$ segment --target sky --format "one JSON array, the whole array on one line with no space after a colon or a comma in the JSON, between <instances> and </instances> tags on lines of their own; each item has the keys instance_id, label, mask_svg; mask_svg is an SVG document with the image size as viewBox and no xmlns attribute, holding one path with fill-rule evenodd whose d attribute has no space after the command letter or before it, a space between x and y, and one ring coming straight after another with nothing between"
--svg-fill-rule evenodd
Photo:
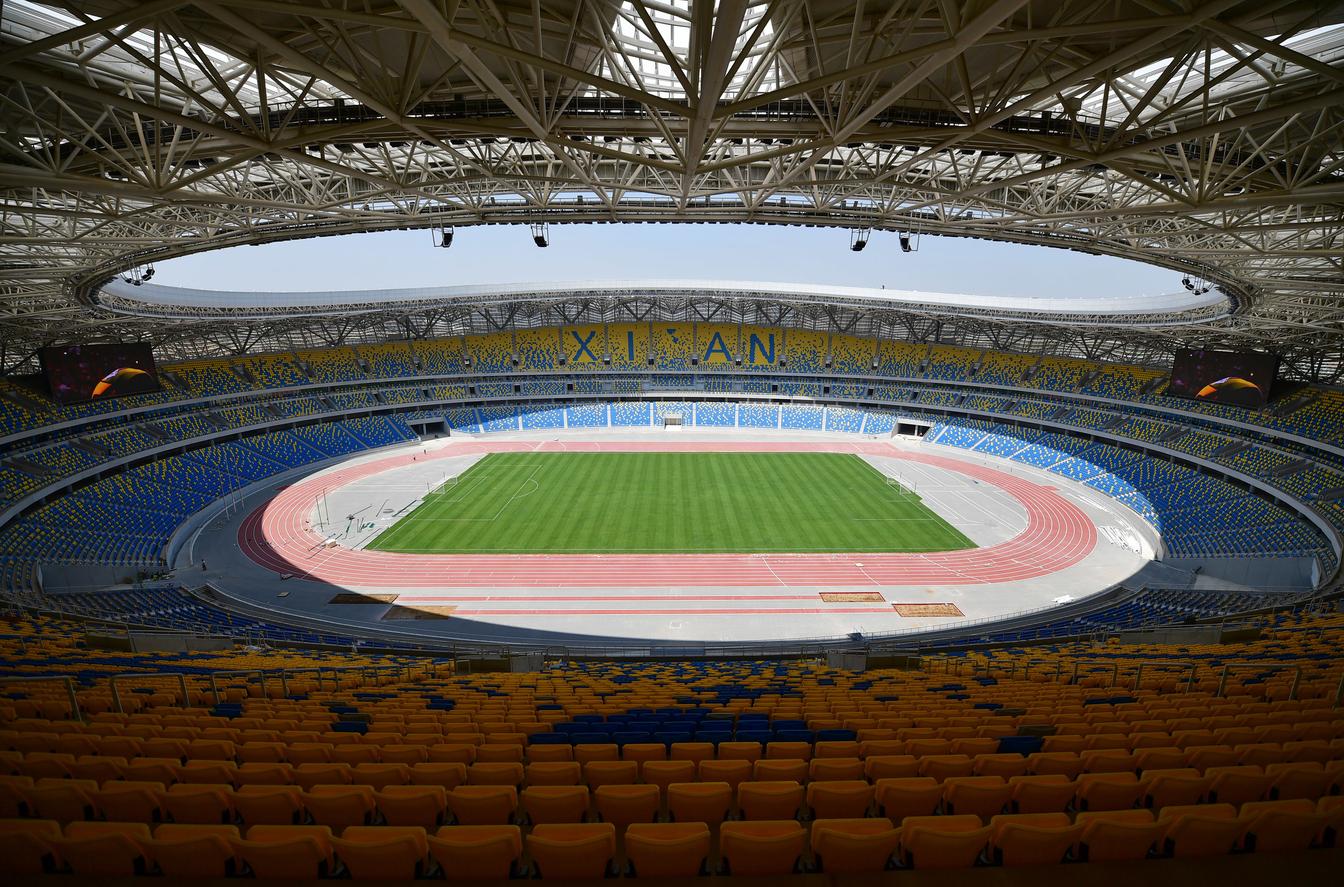
<instances>
[{"instance_id":1,"label":"sky","mask_svg":"<svg viewBox=\"0 0 1344 887\"><path fill-rule=\"evenodd\" d=\"M427 287L471 284L554 283L584 280L710 278L728 280L828 284L1002 296L1129 296L1179 292L1178 273L1140 263L1064 250L959 238L923 236L917 252L901 254L896 233L874 232L865 251L851 252L847 229L739 225L594 224L550 226L550 248L535 248L527 225L457 228L451 249L434 249L429 230L345 235L212 251L157 264L154 284L206 289L283 292Z\"/></svg>"}]
</instances>

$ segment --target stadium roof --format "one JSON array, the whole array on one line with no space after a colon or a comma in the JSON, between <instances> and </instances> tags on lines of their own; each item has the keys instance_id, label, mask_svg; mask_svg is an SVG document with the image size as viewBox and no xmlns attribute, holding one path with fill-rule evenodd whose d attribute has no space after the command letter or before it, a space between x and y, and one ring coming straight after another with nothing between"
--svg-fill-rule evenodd
<instances>
[{"instance_id":1,"label":"stadium roof","mask_svg":"<svg viewBox=\"0 0 1344 887\"><path fill-rule=\"evenodd\" d=\"M132 283L114 278L98 293L99 304L132 314L198 319L205 316L257 319L300 312L318 315L345 314L352 306L367 306L374 310L391 305L418 307L465 305L471 307L493 303L534 300L619 299L645 297L711 297L892 308L948 315L987 315L1063 323L1159 326L1189 323L1192 316L1203 319L1221 317L1230 310L1226 298L1214 292L1140 295L1124 298L1033 298L973 295L827 285L696 279L658 280L604 280L561 282L543 285L522 283L360 291L301 292L264 292L207 290Z\"/></svg>"},{"instance_id":2,"label":"stadium roof","mask_svg":"<svg viewBox=\"0 0 1344 887\"><path fill-rule=\"evenodd\" d=\"M1192 0L1182 3L998 0L959 3L817 0L561 0L542 3L409 0L7 0L0 29L0 87L6 123L0 169L0 366L20 366L40 343L73 337L152 337L186 353L188 337L239 338L236 318L126 314L99 305L100 285L137 265L207 249L327 234L414 227L535 222L747 222L824 225L970 237L1071 248L1165 265L1224 297L1228 316L1192 314L1179 335L1153 330L1146 346L1156 355L1183 340L1274 347L1300 377L1338 379L1344 315L1344 6L1301 0ZM1116 317L1115 339L1139 350L1142 334ZM1004 322L1036 324L1018 312Z\"/></svg>"}]
</instances>

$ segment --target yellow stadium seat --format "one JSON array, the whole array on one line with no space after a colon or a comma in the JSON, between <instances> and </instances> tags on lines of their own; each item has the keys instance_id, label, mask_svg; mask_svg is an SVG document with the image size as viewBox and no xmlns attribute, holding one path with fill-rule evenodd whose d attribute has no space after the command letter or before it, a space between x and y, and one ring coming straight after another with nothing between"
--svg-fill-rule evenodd
<instances>
[{"instance_id":1,"label":"yellow stadium seat","mask_svg":"<svg viewBox=\"0 0 1344 887\"><path fill-rule=\"evenodd\" d=\"M196 824L226 824L232 821L234 813L234 790L226 785L204 784L176 784L169 787L164 797L164 807L168 815L174 822Z\"/></svg>"},{"instance_id":2,"label":"yellow stadium seat","mask_svg":"<svg viewBox=\"0 0 1344 887\"><path fill-rule=\"evenodd\" d=\"M1098 862L1109 861L1138 860L1146 858L1154 847L1162 843L1166 826L1156 821L1150 810L1131 809L1133 810L1085 812L1077 814L1076 823L1081 829L1078 841L1081 858Z\"/></svg>"},{"instance_id":3,"label":"yellow stadium seat","mask_svg":"<svg viewBox=\"0 0 1344 887\"><path fill-rule=\"evenodd\" d=\"M1134 772L1108 773L1085 773L1079 776L1077 782L1076 802L1079 810L1108 810L1127 809L1135 806L1142 794L1142 789Z\"/></svg>"},{"instance_id":4,"label":"yellow stadium seat","mask_svg":"<svg viewBox=\"0 0 1344 887\"><path fill-rule=\"evenodd\" d=\"M942 786L932 777L881 778L875 785L875 799L884 816L888 817L895 825L899 825L906 817L932 815L942 801Z\"/></svg>"},{"instance_id":5,"label":"yellow stadium seat","mask_svg":"<svg viewBox=\"0 0 1344 887\"><path fill-rule=\"evenodd\" d=\"M594 790L606 785L631 785L637 782L639 771L639 763L634 761L592 761L583 765L584 782Z\"/></svg>"},{"instance_id":6,"label":"yellow stadium seat","mask_svg":"<svg viewBox=\"0 0 1344 887\"><path fill-rule=\"evenodd\" d=\"M236 874L242 866L234 844L241 836L234 825L200 825L167 823L154 828L153 839L144 843L155 864L165 877L178 879L201 878L220 878Z\"/></svg>"},{"instance_id":7,"label":"yellow stadium seat","mask_svg":"<svg viewBox=\"0 0 1344 887\"><path fill-rule=\"evenodd\" d=\"M557 824L582 822L590 808L590 792L586 785L538 785L525 788L521 795L521 805L531 824Z\"/></svg>"},{"instance_id":8,"label":"yellow stadium seat","mask_svg":"<svg viewBox=\"0 0 1344 887\"><path fill-rule=\"evenodd\" d=\"M905 865L918 869L944 869L967 868L974 865L986 847L991 834L991 827L983 826L979 817L971 815L948 815L944 816L909 816L901 824L899 850Z\"/></svg>"},{"instance_id":9,"label":"yellow stadium seat","mask_svg":"<svg viewBox=\"0 0 1344 887\"><path fill-rule=\"evenodd\" d=\"M336 854L355 880L406 880L419 876L428 861L428 844L425 829L418 827L373 826L355 826L345 829L340 838L331 838L331 844Z\"/></svg>"},{"instance_id":10,"label":"yellow stadium seat","mask_svg":"<svg viewBox=\"0 0 1344 887\"><path fill-rule=\"evenodd\" d=\"M146 873L149 867L150 856L146 846L151 838L149 826L143 823L73 822L65 826L62 837L57 845L60 854L76 875L123 876Z\"/></svg>"},{"instance_id":11,"label":"yellow stadium seat","mask_svg":"<svg viewBox=\"0 0 1344 887\"><path fill-rule=\"evenodd\" d=\"M736 789L739 784L751 778L752 761L744 759L714 760L704 760L698 763L697 773L699 780L703 782L727 782Z\"/></svg>"},{"instance_id":12,"label":"yellow stadium seat","mask_svg":"<svg viewBox=\"0 0 1344 887\"><path fill-rule=\"evenodd\" d=\"M593 793L594 805L602 820L616 825L618 831L632 823L655 821L661 805L661 795L657 786L612 784L599 786Z\"/></svg>"},{"instance_id":13,"label":"yellow stadium seat","mask_svg":"<svg viewBox=\"0 0 1344 887\"><path fill-rule=\"evenodd\" d=\"M827 780L808 784L806 792L806 800L812 816L817 819L852 819L866 816L874 801L876 789L864 779L847 780Z\"/></svg>"},{"instance_id":14,"label":"yellow stadium seat","mask_svg":"<svg viewBox=\"0 0 1344 887\"><path fill-rule=\"evenodd\" d=\"M466 783L467 779L467 765L460 762L432 762L415 764L410 766L409 779L411 785L438 785L450 790Z\"/></svg>"},{"instance_id":15,"label":"yellow stadium seat","mask_svg":"<svg viewBox=\"0 0 1344 887\"><path fill-rule=\"evenodd\" d=\"M467 785L494 785L521 786L524 780L524 767L522 763L514 762L478 762L467 767Z\"/></svg>"},{"instance_id":16,"label":"yellow stadium seat","mask_svg":"<svg viewBox=\"0 0 1344 887\"><path fill-rule=\"evenodd\" d=\"M37 875L58 870L63 864L59 849L62 836L60 824L52 820L18 819L0 819L0 858L4 858L6 871L13 875Z\"/></svg>"},{"instance_id":17,"label":"yellow stadium seat","mask_svg":"<svg viewBox=\"0 0 1344 887\"><path fill-rule=\"evenodd\" d=\"M318 785L312 791L301 793L302 804L315 824L328 826L338 835L347 827L367 825L371 820L375 809L374 790L369 786Z\"/></svg>"},{"instance_id":18,"label":"yellow stadium seat","mask_svg":"<svg viewBox=\"0 0 1344 887\"><path fill-rule=\"evenodd\" d=\"M786 876L796 870L806 846L807 833L797 821L789 820L733 821L723 823L720 828L721 852L730 874L740 877Z\"/></svg>"},{"instance_id":19,"label":"yellow stadium seat","mask_svg":"<svg viewBox=\"0 0 1344 887\"><path fill-rule=\"evenodd\" d=\"M1167 852L1176 857L1191 857L1226 854L1232 851L1240 842L1245 825L1236 818L1237 809L1228 804L1219 803L1187 806L1169 806L1162 809L1158 821L1165 826L1164 845Z\"/></svg>"},{"instance_id":20,"label":"yellow stadium seat","mask_svg":"<svg viewBox=\"0 0 1344 887\"><path fill-rule=\"evenodd\" d=\"M779 820L796 818L804 800L804 791L802 786L793 781L751 781L741 783L737 790L737 802L743 818L749 820Z\"/></svg>"},{"instance_id":21,"label":"yellow stadium seat","mask_svg":"<svg viewBox=\"0 0 1344 887\"><path fill-rule=\"evenodd\" d=\"M889 867L892 857L898 846L901 832L885 818L823 818L819 816L811 826L811 849L821 871L833 874L857 874L879 872Z\"/></svg>"},{"instance_id":22,"label":"yellow stadium seat","mask_svg":"<svg viewBox=\"0 0 1344 887\"><path fill-rule=\"evenodd\" d=\"M579 763L570 761L558 762L537 762L528 764L525 768L524 780L528 786L553 785L579 785L582 775L582 769Z\"/></svg>"},{"instance_id":23,"label":"yellow stadium seat","mask_svg":"<svg viewBox=\"0 0 1344 887\"><path fill-rule=\"evenodd\" d=\"M542 879L593 879L602 877L608 870L616 851L616 829L611 823L586 823L582 824L549 824L536 826L527 837L528 854Z\"/></svg>"},{"instance_id":24,"label":"yellow stadium seat","mask_svg":"<svg viewBox=\"0 0 1344 887\"><path fill-rule=\"evenodd\" d=\"M625 850L634 876L644 878L689 878L702 874L711 848L711 834L705 822L693 822L667 823L631 823L625 833Z\"/></svg>"},{"instance_id":25,"label":"yellow stadium seat","mask_svg":"<svg viewBox=\"0 0 1344 887\"><path fill-rule=\"evenodd\" d=\"M666 796L667 787L674 783L693 782L696 774L694 762L687 760L670 760L664 761L653 760L642 762L640 770L640 778L644 783L658 786Z\"/></svg>"},{"instance_id":26,"label":"yellow stadium seat","mask_svg":"<svg viewBox=\"0 0 1344 887\"><path fill-rule=\"evenodd\" d=\"M1256 852L1281 852L1304 851L1320 838L1329 821L1329 817L1318 809L1315 801L1303 799L1247 802L1241 806L1238 817L1243 827L1243 839L1247 848Z\"/></svg>"},{"instance_id":27,"label":"yellow stadium seat","mask_svg":"<svg viewBox=\"0 0 1344 887\"><path fill-rule=\"evenodd\" d=\"M986 820L1003 812L1010 802L1013 790L1001 776L966 776L949 778L943 782L943 799L948 813L976 815Z\"/></svg>"},{"instance_id":28,"label":"yellow stadium seat","mask_svg":"<svg viewBox=\"0 0 1344 887\"><path fill-rule=\"evenodd\" d=\"M702 822L713 825L723 822L727 817L733 805L734 790L732 785L726 782L702 782L698 783L672 783L667 788L667 808L673 820L679 822Z\"/></svg>"},{"instance_id":29,"label":"yellow stadium seat","mask_svg":"<svg viewBox=\"0 0 1344 887\"><path fill-rule=\"evenodd\" d=\"M447 791L441 786L390 785L374 794L375 804L385 823L392 826L417 826L430 831L442 825L447 813Z\"/></svg>"},{"instance_id":30,"label":"yellow stadium seat","mask_svg":"<svg viewBox=\"0 0 1344 887\"><path fill-rule=\"evenodd\" d=\"M1038 813L1034 814L1009 814L993 816L990 821L991 834L990 844L996 858L1006 867L1061 864L1081 835L1082 827L1075 825L1066 813Z\"/></svg>"},{"instance_id":31,"label":"yellow stadium seat","mask_svg":"<svg viewBox=\"0 0 1344 887\"><path fill-rule=\"evenodd\" d=\"M753 763L752 781L794 781L801 784L808 782L809 768L809 762L799 759L763 759Z\"/></svg>"},{"instance_id":32,"label":"yellow stadium seat","mask_svg":"<svg viewBox=\"0 0 1344 887\"><path fill-rule=\"evenodd\" d=\"M326 875L335 868L331 831L327 826L313 825L258 825L248 829L245 840L233 842L235 849L258 879L309 880Z\"/></svg>"},{"instance_id":33,"label":"yellow stadium seat","mask_svg":"<svg viewBox=\"0 0 1344 887\"><path fill-rule=\"evenodd\" d=\"M458 825L439 829L436 834L427 838L428 849L444 877L450 880L474 881L479 880L503 880L515 874L521 857L523 844L520 829L514 825L484 825L470 826Z\"/></svg>"},{"instance_id":34,"label":"yellow stadium seat","mask_svg":"<svg viewBox=\"0 0 1344 887\"><path fill-rule=\"evenodd\" d=\"M297 786L245 785L238 789L233 798L234 807L239 817L246 826L265 825L297 825L303 814L302 790Z\"/></svg>"},{"instance_id":35,"label":"yellow stadium seat","mask_svg":"<svg viewBox=\"0 0 1344 887\"><path fill-rule=\"evenodd\" d=\"M515 786L465 785L448 791L448 806L457 823L465 825L506 825L518 806L518 794Z\"/></svg>"}]
</instances>

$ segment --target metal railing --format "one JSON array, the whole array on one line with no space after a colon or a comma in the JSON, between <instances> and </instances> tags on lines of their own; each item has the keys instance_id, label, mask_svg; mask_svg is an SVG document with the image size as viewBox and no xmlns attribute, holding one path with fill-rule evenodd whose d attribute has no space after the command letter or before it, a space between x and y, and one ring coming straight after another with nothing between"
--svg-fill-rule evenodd
<instances>
[{"instance_id":1,"label":"metal railing","mask_svg":"<svg viewBox=\"0 0 1344 887\"><path fill-rule=\"evenodd\" d=\"M67 675L49 675L28 677L15 676L0 678L0 684L17 684L43 682L63 682L67 691L72 720L83 720L76 692L74 679Z\"/></svg>"},{"instance_id":2,"label":"metal railing","mask_svg":"<svg viewBox=\"0 0 1344 887\"><path fill-rule=\"evenodd\" d=\"M1133 689L1136 692L1141 689L1145 666L1160 666L1164 672L1175 666L1188 673L1186 677L1186 693L1191 692L1194 688L1200 663L1194 660L1145 660L1139 662L1135 674Z\"/></svg>"},{"instance_id":3,"label":"metal railing","mask_svg":"<svg viewBox=\"0 0 1344 887\"><path fill-rule=\"evenodd\" d=\"M246 675L255 675L258 679L263 697L267 697L266 682L266 671L261 669L234 669L232 670L212 671L209 675L209 688L217 707L221 702L221 695L217 680L219 678Z\"/></svg>"},{"instance_id":4,"label":"metal railing","mask_svg":"<svg viewBox=\"0 0 1344 887\"><path fill-rule=\"evenodd\" d=\"M148 673L119 674L109 677L109 684L114 710L118 713L125 713L120 691L119 684L127 681L138 680L142 681L151 680L162 680L176 678L181 696L181 707L186 708L191 707L191 700L185 673L177 672L152 672Z\"/></svg>"},{"instance_id":5,"label":"metal railing","mask_svg":"<svg viewBox=\"0 0 1344 887\"><path fill-rule=\"evenodd\" d=\"M1272 665L1257 663L1230 663L1223 666L1220 672L1218 686L1214 696L1221 698L1225 695L1227 682L1232 671L1239 670L1253 669L1261 673L1274 672L1293 671L1293 677L1288 696L1288 700L1296 700L1301 681L1302 670L1300 665Z\"/></svg>"}]
</instances>

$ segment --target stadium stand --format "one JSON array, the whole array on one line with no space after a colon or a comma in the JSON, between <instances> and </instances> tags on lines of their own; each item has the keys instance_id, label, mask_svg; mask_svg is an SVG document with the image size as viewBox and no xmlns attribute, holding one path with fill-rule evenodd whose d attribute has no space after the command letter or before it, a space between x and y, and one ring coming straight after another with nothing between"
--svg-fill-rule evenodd
<instances>
[{"instance_id":1,"label":"stadium stand","mask_svg":"<svg viewBox=\"0 0 1344 887\"><path fill-rule=\"evenodd\" d=\"M467 347L472 369L478 372L504 372L512 369L513 351L512 333L505 332L467 337Z\"/></svg>"},{"instance_id":2,"label":"stadium stand","mask_svg":"<svg viewBox=\"0 0 1344 887\"><path fill-rule=\"evenodd\" d=\"M1306 446L1299 437L1322 443L1340 439L1344 398L1327 389L1307 389L1282 411L1237 412L1235 421L1144 389L1162 376L1156 370L908 343L751 325L631 323L507 332L384 346L360 346L165 365L166 390L91 407L47 404L35 393L0 399L0 412L16 427L0 466L0 506L14 509L0 533L0 555L7 575L27 575L35 559L64 564L110 564L142 569L160 566L168 540L189 516L237 489L299 467L415 438L405 420L428 419L469 434L538 429L657 426L671 413L704 427L813 430L887 436L901 420L931 425L927 440L1042 468L1100 490L1153 524L1169 557L1315 557L1327 576L1336 563L1331 543L1299 514L1217 474L1226 469L1293 498L1344 531L1344 461L1328 448ZM716 332L732 358L764 359L772 333L786 367L691 366ZM566 332L589 336L605 372L558 365ZM1147 455L1103 442L1110 439L1157 447ZM1110 400L1083 402L1063 396L1071 389ZM797 395L817 400L815 405L769 402ZM672 396L651 402L623 399L623 393L656 398L664 391ZM409 384L397 380L437 372L440 377ZM688 391L720 396L716 402L683 396ZM204 440L207 444L179 453L181 442ZM1198 469L1163 454L1204 461ZM473 357L469 372L458 361L464 350ZM1243 435L1247 424L1259 429L1253 443ZM242 439L209 442L241 429ZM909 379L899 384L881 381L885 375ZM816 351L811 360L801 358L802 346ZM147 450L160 455L137 466ZM511 365L516 342L521 366Z\"/></svg>"},{"instance_id":3,"label":"stadium stand","mask_svg":"<svg viewBox=\"0 0 1344 887\"><path fill-rule=\"evenodd\" d=\"M829 355L829 335L823 331L796 329L781 330L784 347L783 355L787 362L788 372L820 374L827 372L826 361Z\"/></svg>"},{"instance_id":4,"label":"stadium stand","mask_svg":"<svg viewBox=\"0 0 1344 887\"><path fill-rule=\"evenodd\" d=\"M779 408L781 428L800 430L822 430L824 418L823 409L817 406L806 406L784 405Z\"/></svg>"},{"instance_id":5,"label":"stadium stand","mask_svg":"<svg viewBox=\"0 0 1344 887\"><path fill-rule=\"evenodd\" d=\"M701 426L736 427L736 405L724 403L701 403L693 406L695 419L694 425ZM688 409L693 405L687 404Z\"/></svg>"},{"instance_id":6,"label":"stadium stand","mask_svg":"<svg viewBox=\"0 0 1344 887\"><path fill-rule=\"evenodd\" d=\"M739 427L756 428L778 428L780 407L773 405L751 403L744 403L739 405L738 416Z\"/></svg>"},{"instance_id":7,"label":"stadium stand","mask_svg":"<svg viewBox=\"0 0 1344 887\"><path fill-rule=\"evenodd\" d=\"M826 407L825 412L825 430L830 431L850 433L860 433L863 428L865 415L863 411L842 407Z\"/></svg>"},{"instance_id":8,"label":"stadium stand","mask_svg":"<svg viewBox=\"0 0 1344 887\"><path fill-rule=\"evenodd\" d=\"M612 369L648 371L650 365L649 360L654 357L650 324L610 324L607 328L607 342Z\"/></svg>"},{"instance_id":9,"label":"stadium stand","mask_svg":"<svg viewBox=\"0 0 1344 887\"><path fill-rule=\"evenodd\" d=\"M517 407L478 407L475 412L478 418L480 430L484 433L513 430L517 430L519 426L518 411Z\"/></svg>"},{"instance_id":10,"label":"stadium stand","mask_svg":"<svg viewBox=\"0 0 1344 887\"><path fill-rule=\"evenodd\" d=\"M302 366L306 366L313 382L331 382L350 381L363 379L367 376L360 367L354 348L347 346L328 349L296 351L295 355Z\"/></svg>"},{"instance_id":11,"label":"stadium stand","mask_svg":"<svg viewBox=\"0 0 1344 887\"><path fill-rule=\"evenodd\" d=\"M911 378L918 376L921 363L927 351L926 347L898 341L882 340L877 348L877 373L885 376ZM872 372L866 367L862 372Z\"/></svg>"},{"instance_id":12,"label":"stadium stand","mask_svg":"<svg viewBox=\"0 0 1344 887\"><path fill-rule=\"evenodd\" d=\"M832 372L839 376L860 376L873 374L875 366L875 361L878 351L878 345L874 340L839 334L833 334L830 339Z\"/></svg>"},{"instance_id":13,"label":"stadium stand","mask_svg":"<svg viewBox=\"0 0 1344 887\"><path fill-rule=\"evenodd\" d=\"M983 356L980 368L972 380L978 383L1001 385L1009 387L1022 387L1028 371L1041 360L1038 356L986 351Z\"/></svg>"},{"instance_id":14,"label":"stadium stand","mask_svg":"<svg viewBox=\"0 0 1344 887\"><path fill-rule=\"evenodd\" d=\"M652 424L652 413L650 404L644 403L613 403L610 408L609 419L611 426L648 426Z\"/></svg>"},{"instance_id":15,"label":"stadium stand","mask_svg":"<svg viewBox=\"0 0 1344 887\"><path fill-rule=\"evenodd\" d=\"M734 361L740 361L744 368L748 366L745 331L737 324L696 323L693 328L694 347L691 353L701 369L714 370L728 370L734 368ZM764 360L758 351L755 356L757 360Z\"/></svg>"},{"instance_id":16,"label":"stadium stand","mask_svg":"<svg viewBox=\"0 0 1344 887\"><path fill-rule=\"evenodd\" d=\"M31 561L154 568L183 520L231 491L304 465L414 439L406 418L437 415L462 431L657 425L674 413L697 425L889 434L900 416L930 422L929 443L984 453L1074 478L1126 504L1160 531L1166 552L1178 556L1333 557L1324 538L1290 511L1210 472L1102 442L1106 438L1154 444L1250 475L1308 501L1344 483L1337 463L1306 461L1290 442L1243 445L1232 428L1202 424L1198 412L1143 414L1142 383L1092 379L1087 391L1129 391L1130 409L1047 400L1041 365L1020 387L1036 389L1034 399L927 385L833 382L829 395L875 406L755 402L735 396L821 396L821 384L780 374L707 376L734 402L682 399L554 403L569 394L559 379L506 378L392 387L352 376L355 349L330 359L297 356L318 377L361 385L278 399L254 356L246 368L264 396L95 424L75 437L40 439L0 472L6 502L101 464L111 455L168 447L176 441L330 413L315 424L248 435L129 467L28 511L0 530L0 590L51 615L26 616L0 632L8 679L71 673L85 728L70 732L68 693L57 683L14 684L0 703L1 801L12 805L0 838L23 871L92 872L82 828L147 829L125 845L132 869L169 876L192 868L262 874L278 863L256 829L330 830L317 862L293 852L284 863L331 875L455 867L482 829L500 829L498 870L552 877L561 846L546 829L614 825L611 870L644 878L661 828L683 829L686 804L722 804L725 815L705 815L709 847L692 868L729 875L752 871L750 829L802 835L797 852L761 864L780 874L929 867L930 836L972 825L956 865L1013 866L1028 850L1071 865L1110 858L1122 833L1133 859L1181 858L1197 823L1222 823L1217 853L1251 854L1334 845L1344 724L1330 706L1344 672L1335 651L1344 620L1335 615L1239 615L1294 603L1283 595L1153 588L1008 627L965 628L919 642L927 655L917 670L845 672L810 661L575 663L536 674L454 675L441 659L352 655L350 634L243 613L169 585L45 595L33 591ZM271 648L252 652L129 654L81 649L86 624L187 632ZM1111 632L1232 619L1258 628L1261 639L1234 646L1095 645ZM1028 360L957 356L928 376L1012 387ZM408 355L453 354L452 347L356 351L374 377L418 374ZM180 854L174 829L205 826L223 830L221 857ZM883 343L884 369L916 376L926 348ZM511 371L511 340L500 335L471 354ZM659 365L672 373L693 353L664 330ZM986 419L876 408L882 401L980 413ZM229 674L210 688L211 672L288 668L286 682ZM119 713L107 680L118 674L163 673L121 691ZM425 399L445 405L435 413L371 414ZM1344 527L1344 508L1332 500L1316 506ZM683 376L647 377L650 384L683 390ZM1009 424L1008 418L1059 424L1060 430ZM520 364L546 360L519 344ZM608 377L589 372L600 398ZM215 391L227 376L200 374Z\"/></svg>"},{"instance_id":17,"label":"stadium stand","mask_svg":"<svg viewBox=\"0 0 1344 887\"><path fill-rule=\"evenodd\" d=\"M1120 400L1135 400L1142 394L1144 387L1153 383L1163 376L1162 372L1135 367L1125 367L1107 366L1090 374L1090 378L1084 380L1081 389L1083 393Z\"/></svg>"},{"instance_id":18,"label":"stadium stand","mask_svg":"<svg viewBox=\"0 0 1344 887\"><path fill-rule=\"evenodd\" d=\"M931 442L969 450L979 450L1038 467L1095 487L1134 509L1160 531L1169 552L1183 556L1214 555L1299 556L1329 557L1328 544L1318 531L1299 521L1284 507L1250 495L1226 482L1179 465L1143 458L1140 454L1099 443L1090 444L1058 435L1021 436L1015 428L982 420L949 419L935 425L927 437Z\"/></svg>"},{"instance_id":19,"label":"stadium stand","mask_svg":"<svg viewBox=\"0 0 1344 887\"><path fill-rule=\"evenodd\" d=\"M236 360L234 365L256 382L258 388L280 388L304 384L308 381L290 355L280 355L263 355L253 358L244 357Z\"/></svg>"},{"instance_id":20,"label":"stadium stand","mask_svg":"<svg viewBox=\"0 0 1344 887\"><path fill-rule=\"evenodd\" d=\"M260 881L675 883L1040 887L1338 883L1344 863L1344 342L1339 325L1342 5L1323 3L691 3L48 2L4 4L4 232L0 254L0 871L11 884ZM178 287L204 252L377 231L374 261L338 250L330 268L268 268L283 246L229 253L214 291ZM391 277L410 234L436 258L438 287L330 291L329 275ZM981 256L996 286L979 294L911 290L953 256ZM623 265L713 275L715 250L772 280L615 280ZM642 225L657 249L585 247L577 225ZM481 260L479 231L531 227L507 262ZM775 252L732 240L738 224L790 227ZM568 264L595 280L469 283ZM998 247L1074 252L1068 266L1019 262ZM867 287L781 281L802 266ZM286 275L304 276L307 292L275 291ZM1149 265L1137 287L1117 261Z\"/></svg>"},{"instance_id":21,"label":"stadium stand","mask_svg":"<svg viewBox=\"0 0 1344 887\"><path fill-rule=\"evenodd\" d=\"M521 427L525 430L552 428L565 428L565 409L560 407L548 408L529 407L520 411Z\"/></svg>"},{"instance_id":22,"label":"stadium stand","mask_svg":"<svg viewBox=\"0 0 1344 887\"><path fill-rule=\"evenodd\" d=\"M575 662L538 673L455 674L451 661L327 652L229 651L188 655L81 650L79 625L51 616L31 617L0 638L16 686L0 706L5 847L12 871L217 876L248 873L405 878L441 870L539 876L657 875L655 848L683 855L690 870L724 875L871 872L1051 863L1088 867L1207 854L1280 854L1334 847L1341 829L1341 720L1331 703L1344 669L1334 654L1344 617L1301 612L1258 619L1259 640L1179 649L1142 645L1105 651L1074 642L928 656L914 669L849 672L810 661ZM102 612L169 610L183 605L152 592L126 592L120 598L79 602ZM63 673L66 661L83 665L72 686L23 680ZM588 866L562 869L566 847L581 847ZM138 692L112 692L110 678L130 671Z\"/></svg>"},{"instance_id":23,"label":"stadium stand","mask_svg":"<svg viewBox=\"0 0 1344 887\"><path fill-rule=\"evenodd\" d=\"M937 379L958 380L967 378L977 362L981 352L970 349L935 345L929 352L926 378Z\"/></svg>"},{"instance_id":24,"label":"stadium stand","mask_svg":"<svg viewBox=\"0 0 1344 887\"><path fill-rule=\"evenodd\" d=\"M655 324L650 327L649 353L654 369L661 371L683 371L691 369L691 362L694 344L693 339L693 325Z\"/></svg>"},{"instance_id":25,"label":"stadium stand","mask_svg":"<svg viewBox=\"0 0 1344 887\"><path fill-rule=\"evenodd\" d=\"M459 372L463 369L462 354L462 340L458 338L446 339L417 340L412 343L412 349L426 374L446 374Z\"/></svg>"},{"instance_id":26,"label":"stadium stand","mask_svg":"<svg viewBox=\"0 0 1344 887\"><path fill-rule=\"evenodd\" d=\"M397 342L377 345L364 345L356 348L357 356L365 362L370 375L379 377L392 378L418 375L415 355L408 344Z\"/></svg>"},{"instance_id":27,"label":"stadium stand","mask_svg":"<svg viewBox=\"0 0 1344 887\"><path fill-rule=\"evenodd\" d=\"M520 369L528 370L550 370L559 366L563 356L560 346L559 330L554 328L520 329L515 332L514 341L518 356Z\"/></svg>"}]
</instances>

